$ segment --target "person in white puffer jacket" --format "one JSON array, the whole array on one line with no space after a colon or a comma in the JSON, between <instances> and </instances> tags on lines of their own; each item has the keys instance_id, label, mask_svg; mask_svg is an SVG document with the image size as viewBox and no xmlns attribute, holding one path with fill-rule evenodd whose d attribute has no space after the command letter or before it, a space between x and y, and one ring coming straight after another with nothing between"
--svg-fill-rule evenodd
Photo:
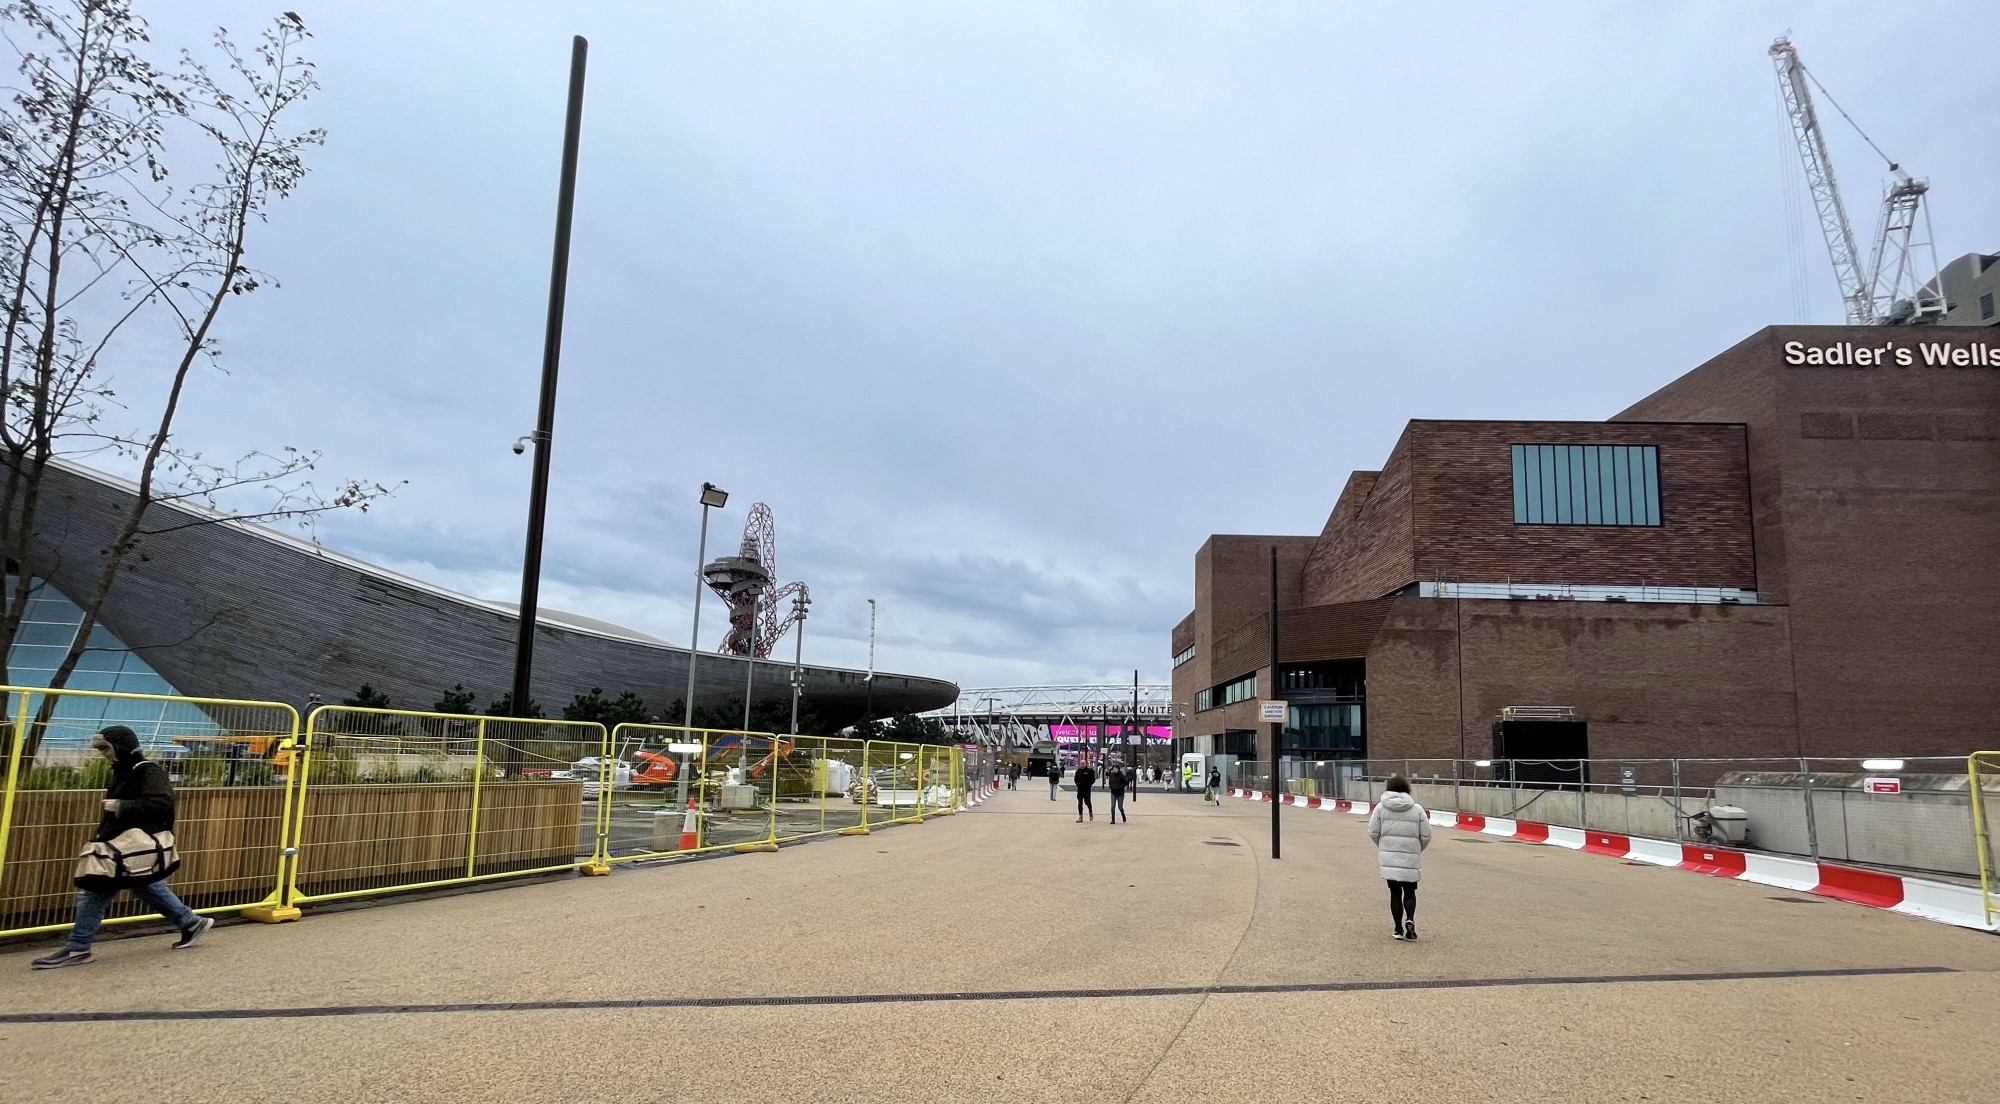
<instances>
[{"instance_id":1,"label":"person in white puffer jacket","mask_svg":"<svg viewBox=\"0 0 2000 1104\"><path fill-rule=\"evenodd\" d=\"M1410 796L1408 781L1397 775L1385 783L1385 792L1371 814L1367 828L1370 839L1378 845L1379 869L1389 888L1394 939L1415 940L1417 935L1414 923L1417 884L1421 875L1421 853L1431 842L1432 828L1427 811Z\"/></svg>"}]
</instances>

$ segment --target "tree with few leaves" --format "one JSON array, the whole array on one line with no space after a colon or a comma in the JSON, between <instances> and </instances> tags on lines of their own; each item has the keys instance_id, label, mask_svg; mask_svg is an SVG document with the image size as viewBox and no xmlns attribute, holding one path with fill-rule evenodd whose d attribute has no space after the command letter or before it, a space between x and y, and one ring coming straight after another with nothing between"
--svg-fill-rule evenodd
<instances>
[{"instance_id":1,"label":"tree with few leaves","mask_svg":"<svg viewBox=\"0 0 2000 1104\"><path fill-rule=\"evenodd\" d=\"M0 467L0 552L19 581L0 608L0 655L11 647L30 600L53 569L35 542L46 474L65 462L113 456L133 469L133 493L100 557L69 596L82 610L81 626L49 684L61 688L76 668L111 587L151 536L230 519L310 523L325 511L366 507L390 488L354 480L322 492L310 479L320 454L291 446L230 461L211 460L176 437L175 421L190 402L200 368L220 368L219 321L229 303L273 281L246 264L252 232L306 175L305 151L325 140L322 130L288 128L292 109L318 87L311 63L299 55L309 32L294 12L278 16L247 55L222 31L215 35L215 70L185 50L170 70L149 61L150 39L130 0L15 0L0 5L0 34L15 49L19 77L0 111ZM145 412L127 409L114 382L156 398ZM27 752L43 729L55 699L47 698Z\"/></svg>"}]
</instances>

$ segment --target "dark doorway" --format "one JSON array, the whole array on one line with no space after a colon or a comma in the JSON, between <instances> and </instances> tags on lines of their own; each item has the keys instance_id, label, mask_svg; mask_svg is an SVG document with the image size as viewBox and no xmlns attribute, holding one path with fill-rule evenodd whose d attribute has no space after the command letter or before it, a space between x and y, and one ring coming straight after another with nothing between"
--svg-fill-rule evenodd
<instances>
[{"instance_id":1,"label":"dark doorway","mask_svg":"<svg viewBox=\"0 0 2000 1104\"><path fill-rule=\"evenodd\" d=\"M1514 781L1523 786L1573 787L1586 780L1584 760L1588 758L1587 722L1575 720L1500 720L1493 725L1493 755L1496 760L1513 760Z\"/></svg>"}]
</instances>

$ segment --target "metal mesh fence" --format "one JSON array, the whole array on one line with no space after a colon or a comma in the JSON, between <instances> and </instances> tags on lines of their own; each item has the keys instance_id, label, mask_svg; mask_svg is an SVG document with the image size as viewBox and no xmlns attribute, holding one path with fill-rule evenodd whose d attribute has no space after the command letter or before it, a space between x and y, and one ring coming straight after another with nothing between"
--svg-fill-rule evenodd
<instances>
[{"instance_id":1,"label":"metal mesh fence","mask_svg":"<svg viewBox=\"0 0 2000 1104\"><path fill-rule=\"evenodd\" d=\"M1405 778L1416 801L1428 809L1527 821L1619 835L1734 847L1807 859L1970 878L1980 876L1981 863L1965 759L1737 758L1724 759L1461 760L1441 759L1362 759L1325 762L1281 761L1276 772L1281 792L1290 795L1377 802L1391 777ZM1237 762L1229 783L1240 789L1270 792L1272 772L1268 763Z\"/></svg>"},{"instance_id":2,"label":"metal mesh fence","mask_svg":"<svg viewBox=\"0 0 2000 1104\"><path fill-rule=\"evenodd\" d=\"M606 729L594 723L446 715L325 706L307 717L303 772L298 789L293 837L298 843L290 879L292 901L326 900L505 875L574 868L589 861L598 851L598 816L585 810L585 791L594 782L601 791L609 751Z\"/></svg>"},{"instance_id":3,"label":"metal mesh fence","mask_svg":"<svg viewBox=\"0 0 2000 1104\"><path fill-rule=\"evenodd\" d=\"M67 927L77 895L72 882L77 854L98 829L112 764L90 748L90 739L103 727L144 714L141 752L165 768L177 792L174 835L182 866L170 881L177 895L198 912L229 912L267 902L277 894L299 715L284 704L1 687L8 719L0 802L0 932L16 933ZM128 922L154 915L134 894L115 899L107 922Z\"/></svg>"}]
</instances>

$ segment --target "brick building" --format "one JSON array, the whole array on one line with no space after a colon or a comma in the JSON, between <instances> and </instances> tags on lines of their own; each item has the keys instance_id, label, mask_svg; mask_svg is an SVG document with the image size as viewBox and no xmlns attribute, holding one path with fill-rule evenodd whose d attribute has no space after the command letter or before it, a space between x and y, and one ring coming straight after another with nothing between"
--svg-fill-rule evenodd
<instances>
[{"instance_id":1,"label":"brick building","mask_svg":"<svg viewBox=\"0 0 2000 1104\"><path fill-rule=\"evenodd\" d=\"M1171 633L1180 750L1269 757L1268 727L1256 724L1256 700L1280 696L1291 704L1287 751L1306 758L1495 757L1494 721L1505 706L1568 706L1585 725L1588 757L1952 755L2000 744L1993 705L2000 681L2000 339L1985 328L1768 327L1604 422L1411 421L1379 471L1350 474L1318 536L1211 536L1195 555L1194 609ZM1275 547L1280 615L1276 682L1269 645L1270 572Z\"/></svg>"}]
</instances>

